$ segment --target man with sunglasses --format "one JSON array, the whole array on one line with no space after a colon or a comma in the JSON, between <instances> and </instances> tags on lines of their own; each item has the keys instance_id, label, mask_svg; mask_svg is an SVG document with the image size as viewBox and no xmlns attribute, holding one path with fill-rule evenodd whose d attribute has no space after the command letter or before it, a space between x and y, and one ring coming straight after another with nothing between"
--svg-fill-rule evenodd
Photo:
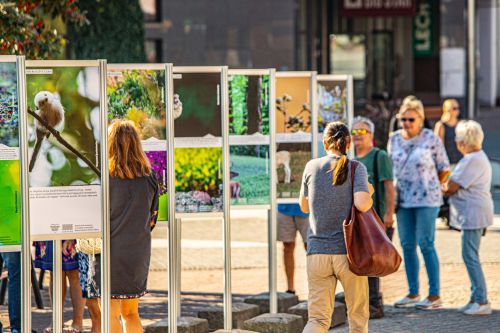
<instances>
[{"instance_id":1,"label":"man with sunglasses","mask_svg":"<svg viewBox=\"0 0 500 333\"><path fill-rule=\"evenodd\" d=\"M393 226L394 220L395 198L395 190L393 180L392 163L387 153L379 148L374 147L374 135L375 127L373 123L370 119L363 117L356 117L353 122L353 127L351 131L352 138L354 143L356 158L359 162L363 163L367 169L369 182L374 186L373 201L373 206L378 215L382 218L386 228L387 234L391 240L394 230ZM369 277L370 319L376 319L384 316L383 304L382 297L380 293L380 279L375 277Z\"/></svg>"}]
</instances>

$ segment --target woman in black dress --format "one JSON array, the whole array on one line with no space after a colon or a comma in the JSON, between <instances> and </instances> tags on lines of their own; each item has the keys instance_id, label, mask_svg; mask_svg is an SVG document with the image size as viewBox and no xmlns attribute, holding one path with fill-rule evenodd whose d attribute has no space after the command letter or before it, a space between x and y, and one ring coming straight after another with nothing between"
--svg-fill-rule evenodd
<instances>
[{"instance_id":1,"label":"woman in black dress","mask_svg":"<svg viewBox=\"0 0 500 333\"><path fill-rule=\"evenodd\" d=\"M109 153L110 187L111 278L111 332L116 333L123 332L120 323L121 316L127 333L143 332L138 310L139 298L146 293L151 253L151 232L156 223L158 208L159 187L149 162L142 148L139 134L132 121L116 121L110 125L108 132ZM101 275L96 269L96 279Z\"/></svg>"}]
</instances>

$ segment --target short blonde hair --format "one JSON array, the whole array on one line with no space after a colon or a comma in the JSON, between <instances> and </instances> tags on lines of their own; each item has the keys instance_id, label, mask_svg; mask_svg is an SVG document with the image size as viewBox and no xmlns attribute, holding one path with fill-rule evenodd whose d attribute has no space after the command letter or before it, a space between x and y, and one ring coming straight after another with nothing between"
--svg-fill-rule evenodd
<instances>
[{"instance_id":1,"label":"short blonde hair","mask_svg":"<svg viewBox=\"0 0 500 333\"><path fill-rule=\"evenodd\" d=\"M456 138L455 137L456 142L461 142L469 148L481 149L484 138L484 133L481 126L478 122L471 120L461 120L457 125L455 130Z\"/></svg>"},{"instance_id":2,"label":"short blonde hair","mask_svg":"<svg viewBox=\"0 0 500 333\"><path fill-rule=\"evenodd\" d=\"M402 118L401 117L405 112L409 111L413 111L417 112L420 117L421 117L422 121L426 118L425 117L424 107L421 101L415 98L416 99L411 99L407 101L402 104L398 113L398 118ZM406 97L405 100L407 99Z\"/></svg>"}]
</instances>

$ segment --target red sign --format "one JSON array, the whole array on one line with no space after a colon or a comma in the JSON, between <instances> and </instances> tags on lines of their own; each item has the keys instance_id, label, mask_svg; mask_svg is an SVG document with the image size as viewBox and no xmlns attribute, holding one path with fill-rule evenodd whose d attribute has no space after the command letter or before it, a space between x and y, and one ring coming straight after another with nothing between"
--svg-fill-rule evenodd
<instances>
[{"instance_id":1,"label":"red sign","mask_svg":"<svg viewBox=\"0 0 500 333\"><path fill-rule=\"evenodd\" d=\"M341 12L342 16L350 17L363 16L414 16L416 12L416 4L417 0L343 0L342 3Z\"/></svg>"}]
</instances>

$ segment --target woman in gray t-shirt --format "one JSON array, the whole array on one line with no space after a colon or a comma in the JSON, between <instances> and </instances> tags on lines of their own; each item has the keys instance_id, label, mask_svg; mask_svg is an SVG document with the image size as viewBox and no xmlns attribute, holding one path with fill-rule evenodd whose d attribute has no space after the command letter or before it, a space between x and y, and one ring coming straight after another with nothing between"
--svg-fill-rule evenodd
<instances>
[{"instance_id":1,"label":"woman in gray t-shirt","mask_svg":"<svg viewBox=\"0 0 500 333\"><path fill-rule=\"evenodd\" d=\"M368 303L368 286L367 277L357 276L349 270L343 231L343 222L347 217L354 202L357 209L364 212L369 210L372 205L371 193L374 189L368 184L366 168L362 164L358 164L354 179L354 184L351 183L351 164L346 155L351 144L351 140L348 128L341 122L328 123L323 136L323 142L327 156L309 161L306 165L303 176L300 199L300 205L303 212L310 213L310 229L308 234L307 263L307 269L309 289L309 320L303 332L309 333L325 332L329 329L332 315L337 279L343 285L348 313L350 332L368 332L368 322L369 316Z\"/></svg>"},{"instance_id":2,"label":"woman in gray t-shirt","mask_svg":"<svg viewBox=\"0 0 500 333\"><path fill-rule=\"evenodd\" d=\"M443 187L445 194L450 196L451 221L450 225L462 231L462 256L471 281L471 296L469 302L459 310L467 315L488 315L492 313L492 309L487 297L487 291L485 279L482 269L479 254L480 243L484 230L493 223L494 215L494 207L491 195L492 169L487 156L481 148L484 136L481 126L477 122L470 120L459 122L456 128L456 142L458 150L464 155L455 168L449 180Z\"/></svg>"}]
</instances>

